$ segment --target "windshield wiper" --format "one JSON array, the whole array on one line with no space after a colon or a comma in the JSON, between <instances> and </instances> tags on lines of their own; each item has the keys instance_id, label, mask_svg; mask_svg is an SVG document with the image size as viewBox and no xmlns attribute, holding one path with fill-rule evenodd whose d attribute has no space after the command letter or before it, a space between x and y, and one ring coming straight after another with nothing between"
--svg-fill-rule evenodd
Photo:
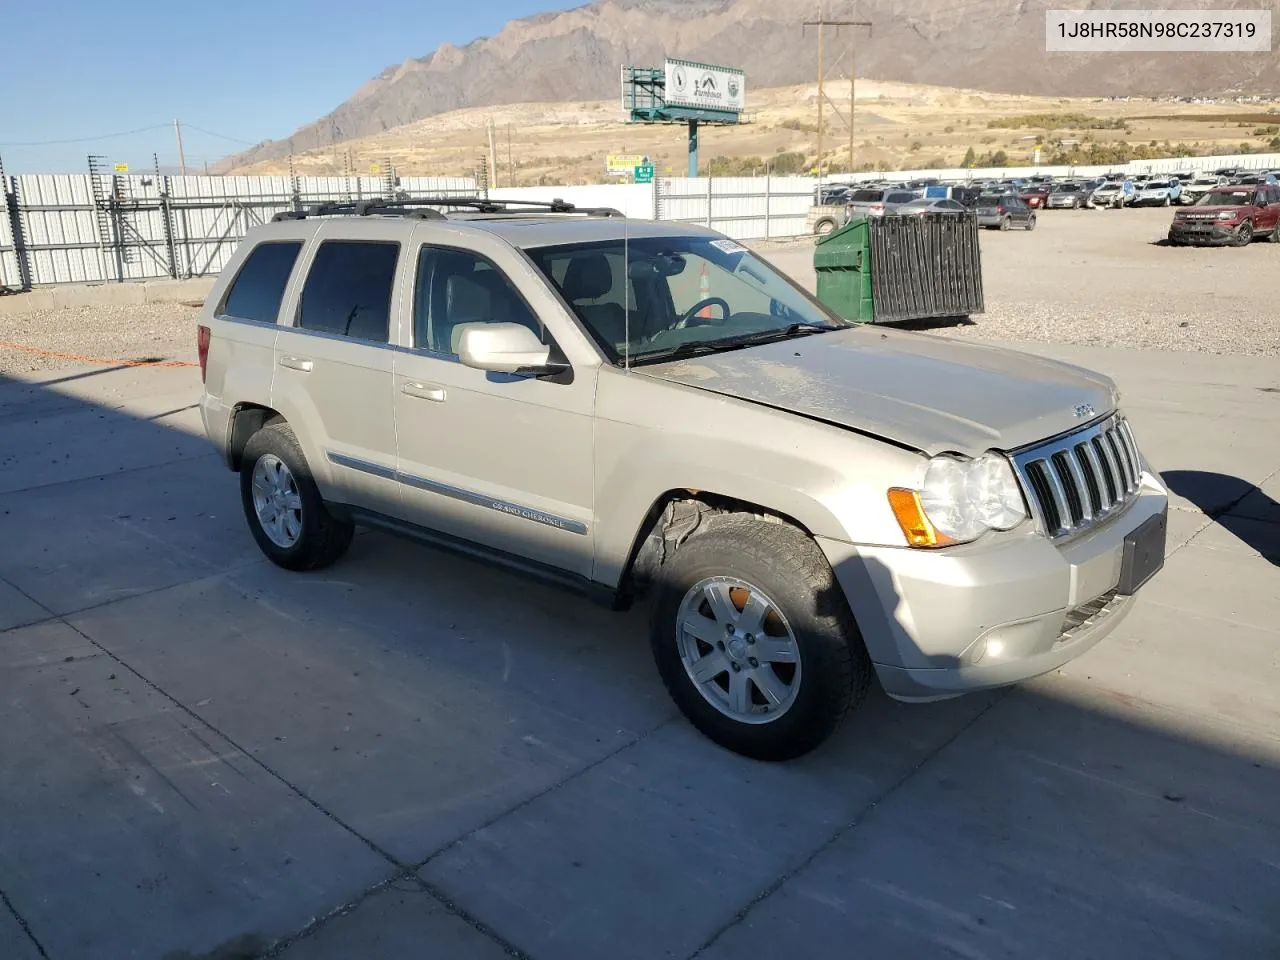
<instances>
[{"instance_id":1,"label":"windshield wiper","mask_svg":"<svg viewBox=\"0 0 1280 960\"><path fill-rule=\"evenodd\" d=\"M747 346L756 345L837 330L845 327L799 322L782 329L762 331L711 340L691 342L634 357L632 363L645 363L679 359Z\"/></svg>"}]
</instances>

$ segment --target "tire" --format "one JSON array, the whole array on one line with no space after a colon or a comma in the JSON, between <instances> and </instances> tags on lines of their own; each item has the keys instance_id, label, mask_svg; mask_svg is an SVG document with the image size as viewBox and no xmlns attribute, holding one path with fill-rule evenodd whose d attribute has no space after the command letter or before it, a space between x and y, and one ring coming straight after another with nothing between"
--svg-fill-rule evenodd
<instances>
[{"instance_id":1,"label":"tire","mask_svg":"<svg viewBox=\"0 0 1280 960\"><path fill-rule=\"evenodd\" d=\"M1167 237L1167 241L1169 245L1174 246L1182 246L1183 242L1175 237L1171 231Z\"/></svg>"},{"instance_id":2,"label":"tire","mask_svg":"<svg viewBox=\"0 0 1280 960\"><path fill-rule=\"evenodd\" d=\"M1011 229L1011 218L1006 215L1001 221L999 228L1002 231L1007 231Z\"/></svg>"},{"instance_id":3,"label":"tire","mask_svg":"<svg viewBox=\"0 0 1280 960\"><path fill-rule=\"evenodd\" d=\"M713 515L662 567L657 578L650 625L652 650L660 676L680 711L705 736L729 750L758 760L781 761L805 755L828 738L851 708L863 699L870 685L872 668L846 599L821 551L808 536L791 526L743 514ZM752 652L767 651L779 656L788 648L794 660L753 658ZM755 617L761 635L753 635L741 620ZM705 661L706 679L696 681L691 672ZM767 698L760 682L774 690L775 698ZM732 694L744 690L736 704Z\"/></svg>"},{"instance_id":4,"label":"tire","mask_svg":"<svg viewBox=\"0 0 1280 960\"><path fill-rule=\"evenodd\" d=\"M333 516L326 508L295 434L287 422L279 420L265 426L251 437L245 447L240 472L242 504L251 533L262 552L273 562L286 569L297 571L313 570L331 565L345 553L352 542L354 525ZM254 497L269 499L260 511ZM281 517L278 524L268 523L263 517Z\"/></svg>"},{"instance_id":5,"label":"tire","mask_svg":"<svg viewBox=\"0 0 1280 960\"><path fill-rule=\"evenodd\" d=\"M1237 247L1244 247L1249 245L1253 239L1254 229L1252 222L1245 220L1234 232L1230 241L1231 245Z\"/></svg>"},{"instance_id":6,"label":"tire","mask_svg":"<svg viewBox=\"0 0 1280 960\"><path fill-rule=\"evenodd\" d=\"M1163 201L1162 206L1167 207L1171 205L1171 200L1167 195Z\"/></svg>"},{"instance_id":7,"label":"tire","mask_svg":"<svg viewBox=\"0 0 1280 960\"><path fill-rule=\"evenodd\" d=\"M1025 226L1025 231L1031 231L1035 229L1036 225L1036 217L1033 213L1028 219Z\"/></svg>"},{"instance_id":8,"label":"tire","mask_svg":"<svg viewBox=\"0 0 1280 960\"><path fill-rule=\"evenodd\" d=\"M820 237L828 235L835 230L836 225L834 220L824 219L816 223L814 230L815 235Z\"/></svg>"},{"instance_id":9,"label":"tire","mask_svg":"<svg viewBox=\"0 0 1280 960\"><path fill-rule=\"evenodd\" d=\"M1081 204L1078 199L1073 201L1072 208L1073 210L1077 210L1081 209Z\"/></svg>"},{"instance_id":10,"label":"tire","mask_svg":"<svg viewBox=\"0 0 1280 960\"><path fill-rule=\"evenodd\" d=\"M1280 243L1280 224L1277 224L1277 226L1273 228L1268 237L1269 240L1274 243Z\"/></svg>"}]
</instances>

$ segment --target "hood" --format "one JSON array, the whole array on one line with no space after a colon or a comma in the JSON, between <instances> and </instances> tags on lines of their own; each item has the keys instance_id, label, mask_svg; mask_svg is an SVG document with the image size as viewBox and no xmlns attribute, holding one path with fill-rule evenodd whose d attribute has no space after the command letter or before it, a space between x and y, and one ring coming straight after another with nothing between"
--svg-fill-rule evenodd
<instances>
[{"instance_id":1,"label":"hood","mask_svg":"<svg viewBox=\"0 0 1280 960\"><path fill-rule=\"evenodd\" d=\"M637 373L789 411L887 439L930 454L951 451L976 456L990 449L1010 450L1069 431L1093 419L1115 409L1115 385L1101 374L1031 355L938 337L863 326L733 351L635 368Z\"/></svg>"}]
</instances>

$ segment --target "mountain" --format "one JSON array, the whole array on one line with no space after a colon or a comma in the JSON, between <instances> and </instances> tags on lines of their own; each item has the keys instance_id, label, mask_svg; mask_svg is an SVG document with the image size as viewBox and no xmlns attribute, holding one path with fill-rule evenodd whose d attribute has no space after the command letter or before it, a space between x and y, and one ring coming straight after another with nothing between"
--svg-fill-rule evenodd
<instances>
[{"instance_id":1,"label":"mountain","mask_svg":"<svg viewBox=\"0 0 1280 960\"><path fill-rule=\"evenodd\" d=\"M386 69L330 113L281 140L267 142L219 163L221 172L360 137L458 108L538 101L596 100L617 94L622 64L660 65L666 54L745 68L750 89L806 82L816 75L817 31L802 21L816 18L818 4L809 0L599 0L583 7L511 21L496 35L458 47L446 43L428 55ZM1061 6L1052 0L827 0L826 17L871 21L872 29L826 28L825 56L829 77L848 76L855 40L858 77L1047 96L1145 96L1273 92L1280 89L1280 60L1273 53L1233 54L1108 53L1072 54L1045 52L1045 10ZM1259 8L1258 0L1165 0L1172 6L1198 10ZM1131 0L1088 0L1081 8L1140 8Z\"/></svg>"}]
</instances>

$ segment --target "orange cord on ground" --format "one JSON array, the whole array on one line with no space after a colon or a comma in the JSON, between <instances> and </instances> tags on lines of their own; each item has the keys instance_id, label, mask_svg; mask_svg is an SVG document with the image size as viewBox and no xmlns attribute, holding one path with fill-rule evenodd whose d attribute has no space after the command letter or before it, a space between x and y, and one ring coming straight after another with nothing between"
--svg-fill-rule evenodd
<instances>
[{"instance_id":1,"label":"orange cord on ground","mask_svg":"<svg viewBox=\"0 0 1280 960\"><path fill-rule=\"evenodd\" d=\"M56 352L15 343L8 341L0 340L0 348L16 350L59 359L111 366L144 367L195 367L199 365L195 362L177 361L110 359L99 358Z\"/></svg>"}]
</instances>

